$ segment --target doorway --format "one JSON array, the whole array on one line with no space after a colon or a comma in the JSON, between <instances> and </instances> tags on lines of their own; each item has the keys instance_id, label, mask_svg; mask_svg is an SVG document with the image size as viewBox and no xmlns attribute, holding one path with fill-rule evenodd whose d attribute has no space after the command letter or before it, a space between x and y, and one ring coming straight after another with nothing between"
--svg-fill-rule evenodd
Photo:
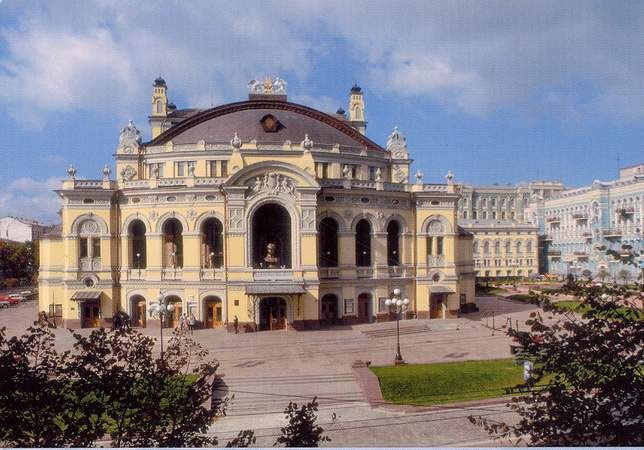
<instances>
[{"instance_id":1,"label":"doorway","mask_svg":"<svg viewBox=\"0 0 644 450\"><path fill-rule=\"evenodd\" d=\"M322 297L321 304L320 321L322 326L328 326L336 324L338 319L338 299L336 295L332 294L328 294Z\"/></svg>"},{"instance_id":2,"label":"doorway","mask_svg":"<svg viewBox=\"0 0 644 450\"><path fill-rule=\"evenodd\" d=\"M82 310L81 308L82 315L81 320L82 328L93 328L100 327L100 305L99 301L85 301L82 305Z\"/></svg>"},{"instance_id":3,"label":"doorway","mask_svg":"<svg viewBox=\"0 0 644 450\"><path fill-rule=\"evenodd\" d=\"M182 302L180 298L176 296L171 296L167 298L167 303L168 305L172 304L174 306L174 310L170 314L166 316L166 318L164 326L168 328L179 328L181 324L182 308Z\"/></svg>"},{"instance_id":4,"label":"doorway","mask_svg":"<svg viewBox=\"0 0 644 450\"><path fill-rule=\"evenodd\" d=\"M262 300L260 307L260 330L280 330L286 328L286 303L283 298L275 297L270 297Z\"/></svg>"},{"instance_id":5,"label":"doorway","mask_svg":"<svg viewBox=\"0 0 644 450\"><path fill-rule=\"evenodd\" d=\"M144 298L137 295L132 298L132 326L137 327L146 327L146 302Z\"/></svg>"},{"instance_id":6,"label":"doorway","mask_svg":"<svg viewBox=\"0 0 644 450\"><path fill-rule=\"evenodd\" d=\"M432 293L430 296L430 319L442 318L442 307L444 294Z\"/></svg>"},{"instance_id":7,"label":"doorway","mask_svg":"<svg viewBox=\"0 0 644 450\"><path fill-rule=\"evenodd\" d=\"M358 296L358 318L357 316L358 323L369 323L371 320L370 308L371 300L371 295L367 293L363 293Z\"/></svg>"},{"instance_id":8,"label":"doorway","mask_svg":"<svg viewBox=\"0 0 644 450\"><path fill-rule=\"evenodd\" d=\"M220 328L223 324L223 313L222 302L219 298L215 297L207 297L205 300L205 326L208 328Z\"/></svg>"}]
</instances>

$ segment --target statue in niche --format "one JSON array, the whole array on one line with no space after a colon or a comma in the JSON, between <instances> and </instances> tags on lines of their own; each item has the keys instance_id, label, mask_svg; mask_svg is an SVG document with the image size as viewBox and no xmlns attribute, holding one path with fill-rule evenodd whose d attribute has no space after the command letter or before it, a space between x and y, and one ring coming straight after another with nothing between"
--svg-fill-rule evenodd
<instances>
[{"instance_id":1,"label":"statue in niche","mask_svg":"<svg viewBox=\"0 0 644 450\"><path fill-rule=\"evenodd\" d=\"M267 269L274 269L279 267L279 258L276 254L277 248L276 244L271 242L267 244L266 249L266 256L263 258Z\"/></svg>"}]
</instances>

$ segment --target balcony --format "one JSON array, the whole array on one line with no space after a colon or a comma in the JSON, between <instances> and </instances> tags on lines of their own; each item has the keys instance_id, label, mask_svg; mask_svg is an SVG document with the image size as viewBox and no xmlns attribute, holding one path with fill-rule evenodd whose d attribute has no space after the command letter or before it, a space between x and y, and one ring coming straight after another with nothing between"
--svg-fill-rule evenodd
<instances>
[{"instance_id":1,"label":"balcony","mask_svg":"<svg viewBox=\"0 0 644 450\"><path fill-rule=\"evenodd\" d=\"M610 239L617 239L621 238L622 234L623 233L619 230L611 229L607 230L603 230L602 234L605 238Z\"/></svg>"},{"instance_id":2,"label":"balcony","mask_svg":"<svg viewBox=\"0 0 644 450\"><path fill-rule=\"evenodd\" d=\"M161 274L162 281L163 280L181 280L182 278L182 268L163 268Z\"/></svg>"},{"instance_id":3,"label":"balcony","mask_svg":"<svg viewBox=\"0 0 644 450\"><path fill-rule=\"evenodd\" d=\"M293 273L291 269L256 269L253 273L253 277L255 281L293 281Z\"/></svg>"},{"instance_id":4,"label":"balcony","mask_svg":"<svg viewBox=\"0 0 644 450\"><path fill-rule=\"evenodd\" d=\"M323 267L319 268L319 278L322 279L334 279L339 278L339 268L335 267Z\"/></svg>"},{"instance_id":5,"label":"balcony","mask_svg":"<svg viewBox=\"0 0 644 450\"><path fill-rule=\"evenodd\" d=\"M102 269L101 258L99 257L85 257L80 259L80 270L84 272L96 271L100 271Z\"/></svg>"},{"instance_id":6,"label":"balcony","mask_svg":"<svg viewBox=\"0 0 644 450\"><path fill-rule=\"evenodd\" d=\"M390 278L391 277L403 277L404 275L404 266L389 266L388 268Z\"/></svg>"},{"instance_id":7,"label":"balcony","mask_svg":"<svg viewBox=\"0 0 644 450\"><path fill-rule=\"evenodd\" d=\"M583 212L579 212L577 213L573 213L572 215L573 219L574 219L578 221L584 221L588 220L588 214Z\"/></svg>"},{"instance_id":8,"label":"balcony","mask_svg":"<svg viewBox=\"0 0 644 450\"><path fill-rule=\"evenodd\" d=\"M130 281L145 280L146 278L146 270L144 269L128 269L125 273L125 279L126 281Z\"/></svg>"},{"instance_id":9,"label":"balcony","mask_svg":"<svg viewBox=\"0 0 644 450\"><path fill-rule=\"evenodd\" d=\"M373 276L373 268L371 267L357 267L356 270L356 274L357 278L372 278Z\"/></svg>"},{"instance_id":10,"label":"balcony","mask_svg":"<svg viewBox=\"0 0 644 450\"><path fill-rule=\"evenodd\" d=\"M427 258L427 266L430 267L441 267L445 265L445 257L442 255L428 255Z\"/></svg>"},{"instance_id":11,"label":"balcony","mask_svg":"<svg viewBox=\"0 0 644 450\"><path fill-rule=\"evenodd\" d=\"M547 254L550 256L561 256L561 251L559 250L548 250Z\"/></svg>"},{"instance_id":12,"label":"balcony","mask_svg":"<svg viewBox=\"0 0 644 450\"><path fill-rule=\"evenodd\" d=\"M546 222L551 223L558 223L560 222L560 218L556 216L552 216L554 217L550 217L546 218Z\"/></svg>"},{"instance_id":13,"label":"balcony","mask_svg":"<svg viewBox=\"0 0 644 450\"><path fill-rule=\"evenodd\" d=\"M221 269L203 268L200 271L200 279L203 280L223 280L223 272Z\"/></svg>"}]
</instances>

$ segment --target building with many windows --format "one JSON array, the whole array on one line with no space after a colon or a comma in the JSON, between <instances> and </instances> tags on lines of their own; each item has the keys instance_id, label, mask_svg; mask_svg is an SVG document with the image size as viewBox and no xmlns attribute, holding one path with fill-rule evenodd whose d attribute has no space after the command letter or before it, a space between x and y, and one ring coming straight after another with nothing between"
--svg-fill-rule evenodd
<instances>
[{"instance_id":1,"label":"building with many windows","mask_svg":"<svg viewBox=\"0 0 644 450\"><path fill-rule=\"evenodd\" d=\"M545 253L545 271L563 276L574 275L627 282L636 280L641 270L644 243L644 163L621 169L617 180L607 182L595 181L589 186L563 191L551 198L535 202L533 208L544 243ZM630 264L625 264L626 258L633 253L641 256Z\"/></svg>"},{"instance_id":2,"label":"building with many windows","mask_svg":"<svg viewBox=\"0 0 644 450\"><path fill-rule=\"evenodd\" d=\"M208 109L178 109L168 100L166 82L159 77L153 85L150 141L144 143L138 130L131 122L121 132L115 155L116 180L107 165L100 180L79 179L73 166L58 192L63 204L61 229L43 239L40 251L40 309L60 318L65 325L90 327L108 323L115 312L127 312L136 326L158 325L158 320L149 316L150 307L160 299L176 306L166 325L176 325L182 313L192 315L206 327L225 326L237 318L242 328L298 329L390 319L385 301L396 287L410 300L410 314L423 318L451 318L475 302L471 235L456 224L459 188L448 175L446 184L424 184L420 172L413 183L409 180L411 162L406 140L398 129L394 129L384 147L367 138L363 92L357 85L350 89L348 111L328 114L288 101L283 80L269 78L249 83L249 99Z\"/></svg>"},{"instance_id":3,"label":"building with many windows","mask_svg":"<svg viewBox=\"0 0 644 450\"><path fill-rule=\"evenodd\" d=\"M18 242L38 241L42 235L52 229L52 225L45 225L34 220L17 217L7 216L0 219L0 239Z\"/></svg>"},{"instance_id":4,"label":"building with many windows","mask_svg":"<svg viewBox=\"0 0 644 450\"><path fill-rule=\"evenodd\" d=\"M549 198L555 193L563 189L563 185L559 182L539 181L517 186L498 186L476 187L466 185L460 186L461 197L458 204L458 224L467 231L473 234L473 254L477 279L499 279L524 278L539 273L539 256L540 252L536 220L532 213L531 202L538 198Z\"/></svg>"}]
</instances>

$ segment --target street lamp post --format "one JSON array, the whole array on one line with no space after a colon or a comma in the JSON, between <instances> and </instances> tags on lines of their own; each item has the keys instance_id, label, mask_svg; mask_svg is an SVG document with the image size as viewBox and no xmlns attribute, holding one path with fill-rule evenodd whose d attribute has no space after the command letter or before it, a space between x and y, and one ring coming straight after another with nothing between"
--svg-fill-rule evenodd
<instances>
[{"instance_id":1,"label":"street lamp post","mask_svg":"<svg viewBox=\"0 0 644 450\"><path fill-rule=\"evenodd\" d=\"M137 252L135 256L136 256L137 267L138 269L139 281L141 278L141 270L140 259L141 253L139 252Z\"/></svg>"},{"instance_id":2,"label":"street lamp post","mask_svg":"<svg viewBox=\"0 0 644 450\"><path fill-rule=\"evenodd\" d=\"M386 299L385 304L390 310L396 314L396 320L397 328L396 326L397 336L397 350L394 361L394 365L400 365L405 363L401 354L400 346L399 331L399 323L401 314L407 311L409 303L409 299L407 298L401 299L401 292L399 288L394 288L391 299Z\"/></svg>"},{"instance_id":3,"label":"street lamp post","mask_svg":"<svg viewBox=\"0 0 644 450\"><path fill-rule=\"evenodd\" d=\"M215 253L211 251L209 255L210 255L210 261L212 270L213 280L215 279L215 260L214 262L215 257Z\"/></svg>"},{"instance_id":4,"label":"street lamp post","mask_svg":"<svg viewBox=\"0 0 644 450\"><path fill-rule=\"evenodd\" d=\"M174 305L168 303L166 296L160 291L156 304L152 304L150 308L150 316L158 316L160 320L160 356L162 362L163 360L163 332L164 322L167 317L174 311Z\"/></svg>"}]
</instances>

